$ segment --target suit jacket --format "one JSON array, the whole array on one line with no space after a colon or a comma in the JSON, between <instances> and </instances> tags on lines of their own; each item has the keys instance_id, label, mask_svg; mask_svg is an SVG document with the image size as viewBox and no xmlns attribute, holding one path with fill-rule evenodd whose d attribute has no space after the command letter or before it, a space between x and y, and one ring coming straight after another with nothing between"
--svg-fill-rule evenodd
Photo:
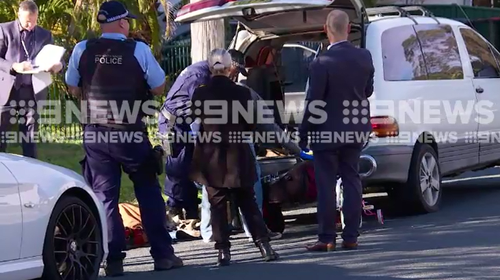
<instances>
[{"instance_id":1,"label":"suit jacket","mask_svg":"<svg viewBox=\"0 0 500 280\"><path fill-rule=\"evenodd\" d=\"M22 49L20 34L21 36L21 29L19 21L15 20L10 22L0 23L0 71L11 74L13 76L20 76L12 71L12 64L16 62L20 62L21 47ZM35 40L33 50L35 57L46 44L53 44L53 38L50 31L38 26L36 26L34 30L34 38ZM0 89L0 106L6 104L10 95L10 90ZM36 100L42 100L47 98L47 89L46 89L34 95Z\"/></svg>"},{"instance_id":2,"label":"suit jacket","mask_svg":"<svg viewBox=\"0 0 500 280\"><path fill-rule=\"evenodd\" d=\"M231 141L231 136L244 131L251 132L255 129L255 125L248 123L241 114L236 122L232 117L238 115L233 113L234 108L231 105L233 101L239 101L245 111L248 111L248 106L249 102L253 102L250 91L247 88L237 85L227 77L221 76L215 76L209 81L207 85L196 89L192 98L193 106L192 111L202 120L200 132L206 135L213 135L212 141L197 142L194 151L191 172L191 178L195 181L201 184L217 188L225 188L252 187L257 178L255 166L255 158L248 142L241 142ZM228 121L220 124L211 122L206 122L207 118L220 120L218 113L207 114L203 109L218 110L214 105L204 105L209 107L194 107L198 100L203 104L206 100L215 101L227 101L230 105L222 108L224 116L227 116Z\"/></svg>"},{"instance_id":3,"label":"suit jacket","mask_svg":"<svg viewBox=\"0 0 500 280\"><path fill-rule=\"evenodd\" d=\"M371 55L368 50L356 47L348 42L342 42L332 46L325 52L317 57L310 65L310 73L309 88L306 98L307 103L314 101L322 101L326 103L325 107L315 107L325 111L327 115L326 121L318 124L311 121L310 117L317 120L321 118L318 114L311 113L311 105L306 108L299 130L302 141L308 132L325 132L319 143L311 143L311 149L316 150L325 150L338 148L349 141L355 140L354 143L363 143L363 139L356 136L371 133L370 114L368 99L373 91L373 84L374 68ZM353 120L357 117L357 122ZM330 134L332 138L328 140ZM304 142L300 145L304 147ZM344 121L348 118L349 122Z\"/></svg>"}]
</instances>

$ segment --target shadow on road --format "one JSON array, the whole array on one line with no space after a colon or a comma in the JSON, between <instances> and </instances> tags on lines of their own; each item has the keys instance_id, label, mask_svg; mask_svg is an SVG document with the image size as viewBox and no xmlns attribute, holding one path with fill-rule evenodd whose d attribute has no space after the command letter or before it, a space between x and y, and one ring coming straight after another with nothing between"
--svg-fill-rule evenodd
<instances>
[{"instance_id":1,"label":"shadow on road","mask_svg":"<svg viewBox=\"0 0 500 280\"><path fill-rule=\"evenodd\" d=\"M168 272L135 272L138 270L147 271L152 269L152 261L146 249L126 259L127 263L125 280L139 279L144 280L167 279L242 280L249 279L254 280L309 279L313 280L368 279L499 279L500 269L498 262L500 258L500 179L467 180L445 183L441 210L432 214L409 216L398 216L398 211L391 212L391 205L386 197L375 202L386 211L387 221L383 226L371 221L366 222L360 237L360 248L355 251L341 251L326 253L308 253L303 246L315 240L317 227L314 213L294 216L295 221L288 223L282 240L273 241L273 246L281 254L281 260L273 263L262 263L256 248L247 242L245 238L234 239L232 248L233 258L237 263L229 267L215 268L216 253L212 246L199 241L183 242L175 245L176 251L185 261L186 267Z\"/></svg>"},{"instance_id":2,"label":"shadow on road","mask_svg":"<svg viewBox=\"0 0 500 280\"><path fill-rule=\"evenodd\" d=\"M318 264L316 259L305 260L306 263L285 263L281 262L267 263L238 263L227 267L219 268L214 266L186 267L181 269L164 272L156 272L152 273L144 272L131 272L126 274L132 279L201 279L234 280L281 279L291 280L318 279L357 279L361 280L382 279L404 279L384 276L363 276L351 271L337 267Z\"/></svg>"}]
</instances>

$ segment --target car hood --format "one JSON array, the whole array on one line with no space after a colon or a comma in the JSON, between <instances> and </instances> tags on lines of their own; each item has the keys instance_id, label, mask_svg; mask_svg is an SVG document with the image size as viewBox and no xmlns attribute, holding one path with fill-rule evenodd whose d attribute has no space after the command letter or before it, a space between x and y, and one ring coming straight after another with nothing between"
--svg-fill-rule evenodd
<instances>
[{"instance_id":1,"label":"car hood","mask_svg":"<svg viewBox=\"0 0 500 280\"><path fill-rule=\"evenodd\" d=\"M35 183L42 180L67 181L75 183L77 185L82 186L86 185L84 178L79 174L73 170L31 158L19 155L6 153L0 153L0 162L4 164L21 183Z\"/></svg>"}]
</instances>

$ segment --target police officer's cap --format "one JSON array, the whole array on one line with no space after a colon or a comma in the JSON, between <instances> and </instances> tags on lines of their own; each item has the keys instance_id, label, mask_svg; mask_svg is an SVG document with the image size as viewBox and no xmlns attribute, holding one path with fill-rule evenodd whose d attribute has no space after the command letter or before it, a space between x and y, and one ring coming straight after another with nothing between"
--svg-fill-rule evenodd
<instances>
[{"instance_id":1,"label":"police officer's cap","mask_svg":"<svg viewBox=\"0 0 500 280\"><path fill-rule=\"evenodd\" d=\"M231 49L227 51L231 56L231 57L233 64L234 65L238 68L240 73L244 76L246 77L248 74L245 68L245 63L244 54L241 52L234 49Z\"/></svg>"},{"instance_id":2,"label":"police officer's cap","mask_svg":"<svg viewBox=\"0 0 500 280\"><path fill-rule=\"evenodd\" d=\"M137 17L134 15L132 15L122 3L118 1L107 1L102 3L98 12L97 21L100 23L108 23L116 21L125 18L130 19L134 19Z\"/></svg>"}]
</instances>

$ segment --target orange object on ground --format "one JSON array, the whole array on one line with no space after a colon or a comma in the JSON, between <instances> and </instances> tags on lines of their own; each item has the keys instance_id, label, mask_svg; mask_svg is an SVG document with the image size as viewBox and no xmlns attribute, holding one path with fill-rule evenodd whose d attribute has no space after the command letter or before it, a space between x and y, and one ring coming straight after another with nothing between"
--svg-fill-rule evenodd
<instances>
[{"instance_id":1,"label":"orange object on ground","mask_svg":"<svg viewBox=\"0 0 500 280\"><path fill-rule=\"evenodd\" d=\"M149 243L146 235L142 227L142 221L139 207L136 205L128 203L119 203L119 211L122 218L125 229L125 233L127 241L127 246L130 248L135 248L145 246Z\"/></svg>"}]
</instances>

